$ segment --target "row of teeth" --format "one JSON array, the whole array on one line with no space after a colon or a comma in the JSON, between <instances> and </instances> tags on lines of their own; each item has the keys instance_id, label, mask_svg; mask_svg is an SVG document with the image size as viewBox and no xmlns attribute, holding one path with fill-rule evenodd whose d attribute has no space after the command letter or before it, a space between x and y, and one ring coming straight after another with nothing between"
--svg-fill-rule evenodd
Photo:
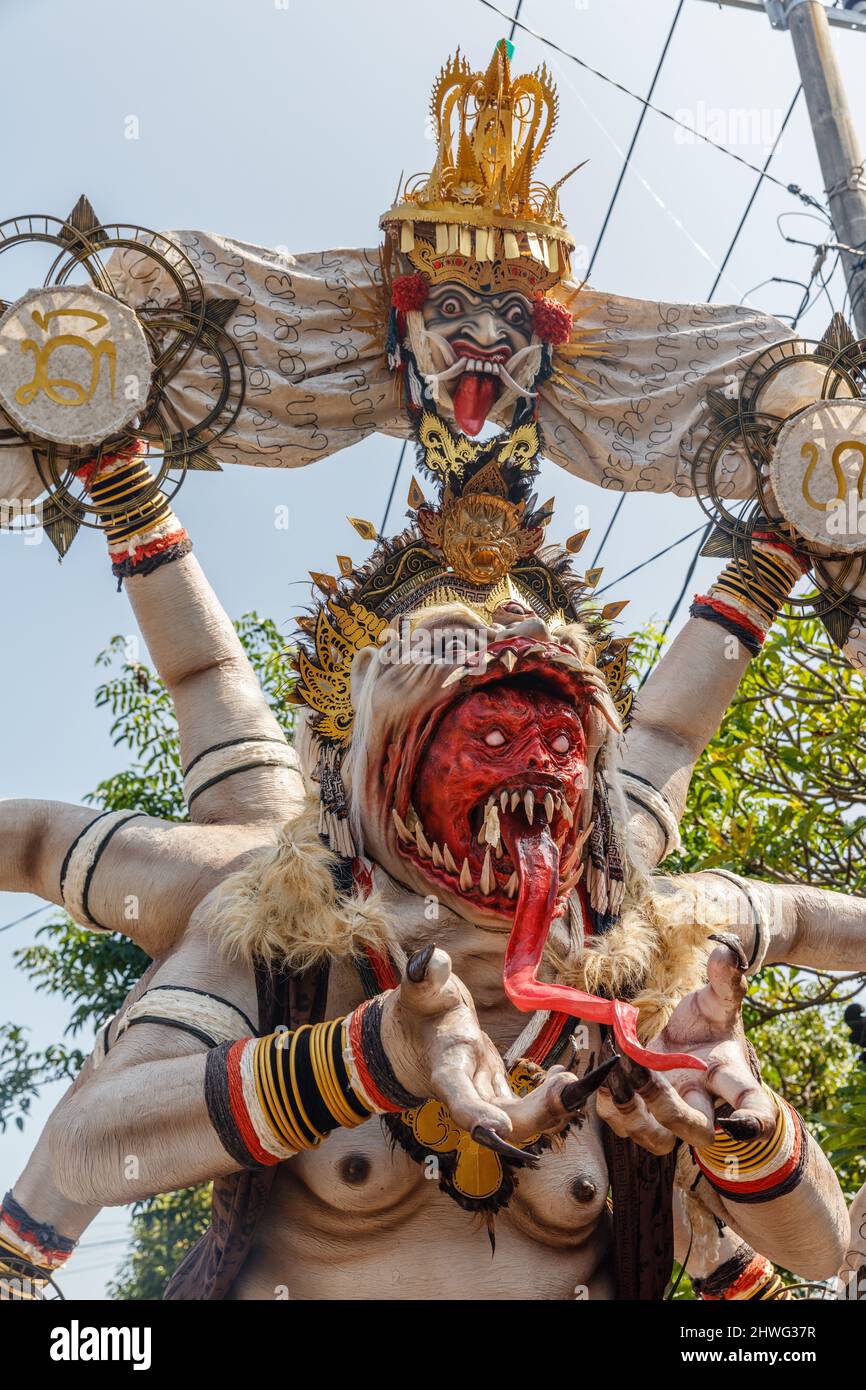
<instances>
[{"instance_id":1,"label":"row of teeth","mask_svg":"<svg viewBox=\"0 0 866 1390\"><path fill-rule=\"evenodd\" d=\"M500 375L500 364L498 361L483 359L466 359L466 364L465 371L470 372Z\"/></svg>"},{"instance_id":2,"label":"row of teeth","mask_svg":"<svg viewBox=\"0 0 866 1390\"><path fill-rule=\"evenodd\" d=\"M422 859L429 859L436 868L441 868L458 877L461 891L468 894L475 886L468 859L464 858L462 865L459 869L447 841L441 849L435 841L431 844L425 835L419 819L410 813L410 817L414 822L414 833L410 831L396 810L392 807L392 817L398 837L405 844L415 844ZM483 894L490 895L496 890L496 882L491 859L491 848L487 848L478 886ZM505 886L506 897L515 898L519 881L515 870Z\"/></svg>"},{"instance_id":3,"label":"row of teeth","mask_svg":"<svg viewBox=\"0 0 866 1390\"><path fill-rule=\"evenodd\" d=\"M498 660L503 664L510 675L523 657L542 656L547 661L580 673L589 688L589 697L616 733L621 731L620 720L603 679L599 672L585 665L576 654L571 654L543 643L535 643L516 652L509 648L496 652L485 652L480 661L455 667L442 682L443 689L457 683L467 676L479 676L485 674L490 663Z\"/></svg>"},{"instance_id":4,"label":"row of teeth","mask_svg":"<svg viewBox=\"0 0 866 1390\"><path fill-rule=\"evenodd\" d=\"M529 826L533 825L536 812L545 817L548 824L552 822L555 814L561 814L568 828L572 826L574 821L573 813L564 796L557 792L549 792L537 798L533 788L527 788L524 792L503 790L498 798L491 796L486 804L483 824L478 837L480 842L498 848L500 844L499 814L509 809L514 813L522 803Z\"/></svg>"},{"instance_id":5,"label":"row of teeth","mask_svg":"<svg viewBox=\"0 0 866 1390\"><path fill-rule=\"evenodd\" d=\"M428 841L416 812L410 807L407 815L413 826L411 831L394 807L391 813L396 832L402 843L415 846L421 858L430 860L435 868L444 870L458 877L460 890L465 893L472 891L475 885L467 857L459 869L447 841L440 850L438 843ZM478 842L488 844L478 884L483 895L493 895L497 886L491 856L491 848L498 859L502 852L499 830L499 810L493 797L488 802ZM583 847L593 828L593 821L580 833L568 858L561 866L561 879L573 876L567 886L569 890L575 886L581 877L583 866L580 860ZM560 794L547 794L540 803L549 821L551 816L546 804L558 796L561 812L568 811L568 825L573 824L573 814ZM505 886L505 894L510 900L516 896L519 884L518 873L514 870ZM510 800L512 812L520 802L520 793L503 792L500 797L503 812ZM524 795L524 808L531 825L535 805L533 792L529 788ZM533 797L528 805L525 797Z\"/></svg>"}]
</instances>

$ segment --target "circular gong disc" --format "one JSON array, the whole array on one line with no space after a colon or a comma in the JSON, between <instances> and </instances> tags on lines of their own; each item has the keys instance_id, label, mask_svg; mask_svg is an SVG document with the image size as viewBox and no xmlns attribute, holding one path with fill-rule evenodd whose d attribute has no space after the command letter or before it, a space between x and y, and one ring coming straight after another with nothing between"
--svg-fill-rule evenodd
<instances>
[{"instance_id":1,"label":"circular gong disc","mask_svg":"<svg viewBox=\"0 0 866 1390\"><path fill-rule=\"evenodd\" d=\"M853 553L866 551L866 503L863 498L866 481L866 401L835 399L817 401L787 421L780 431L769 467L770 481L780 510L802 538L820 547L822 551Z\"/></svg>"},{"instance_id":2,"label":"circular gong disc","mask_svg":"<svg viewBox=\"0 0 866 1390\"><path fill-rule=\"evenodd\" d=\"M133 311L107 294L86 286L55 286L29 291L0 317L0 404L18 430L37 439L76 447L96 445L125 428L145 407L151 380L151 359L146 337Z\"/></svg>"}]
</instances>

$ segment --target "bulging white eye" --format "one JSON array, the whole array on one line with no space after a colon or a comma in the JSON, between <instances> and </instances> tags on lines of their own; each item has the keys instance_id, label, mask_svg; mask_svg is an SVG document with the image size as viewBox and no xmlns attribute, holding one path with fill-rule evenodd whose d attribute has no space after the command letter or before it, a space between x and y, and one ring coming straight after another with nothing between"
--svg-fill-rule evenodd
<instances>
[{"instance_id":1,"label":"bulging white eye","mask_svg":"<svg viewBox=\"0 0 866 1390\"><path fill-rule=\"evenodd\" d=\"M500 729L492 729L485 737L484 741L487 746L492 747L500 747L506 742L505 738Z\"/></svg>"},{"instance_id":2,"label":"bulging white eye","mask_svg":"<svg viewBox=\"0 0 866 1390\"><path fill-rule=\"evenodd\" d=\"M554 752L561 754L567 754L570 750L571 745L570 740L567 734L561 732L553 741L551 746Z\"/></svg>"}]
</instances>

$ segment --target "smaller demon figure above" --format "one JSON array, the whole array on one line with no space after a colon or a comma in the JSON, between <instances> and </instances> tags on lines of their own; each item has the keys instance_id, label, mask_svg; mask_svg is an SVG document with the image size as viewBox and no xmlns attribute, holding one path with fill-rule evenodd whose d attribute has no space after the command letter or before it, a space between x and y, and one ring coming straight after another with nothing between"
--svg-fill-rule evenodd
<instances>
[{"instance_id":1,"label":"smaller demon figure above","mask_svg":"<svg viewBox=\"0 0 866 1390\"><path fill-rule=\"evenodd\" d=\"M563 178L551 189L536 182L536 167L547 146L556 121L557 97L547 69L513 79L504 45L498 45L485 73L475 72L459 54L444 67L434 87L430 110L439 138L436 164L428 177L407 182L402 200L382 218L382 225L398 244L400 259L414 269L393 281L392 300L396 314L391 365L407 364L407 389L414 404L431 404L452 415L465 434L476 436L488 418L514 423L534 407L538 385L552 372L551 344L566 345L573 331L570 310L545 292L568 277L573 242L560 211L558 197Z\"/></svg>"}]
</instances>

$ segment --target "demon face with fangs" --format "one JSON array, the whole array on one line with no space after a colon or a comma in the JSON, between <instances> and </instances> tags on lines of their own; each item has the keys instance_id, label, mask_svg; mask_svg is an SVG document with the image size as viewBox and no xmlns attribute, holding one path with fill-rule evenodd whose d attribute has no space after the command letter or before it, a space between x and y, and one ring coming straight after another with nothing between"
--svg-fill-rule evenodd
<instances>
[{"instance_id":1,"label":"demon face with fangs","mask_svg":"<svg viewBox=\"0 0 866 1390\"><path fill-rule=\"evenodd\" d=\"M517 849L523 838L543 839L549 843L557 913L583 873L583 853L591 820L593 779L609 726L620 724L606 687L587 660L588 640L576 625L554 629L522 605L512 602L483 625L460 605L419 613L413 625L412 661L390 661L387 649L368 649L357 656L352 688L357 710L375 710L375 719L362 722L364 750L347 761L352 803L369 854L391 874L421 894L434 893L449 907L485 929L510 930L521 880ZM450 637L444 656L433 639L444 627Z\"/></svg>"},{"instance_id":2,"label":"demon face with fangs","mask_svg":"<svg viewBox=\"0 0 866 1390\"><path fill-rule=\"evenodd\" d=\"M307 726L307 766L316 759L323 827L331 846L348 859L359 851L411 892L436 901L481 929L508 933L503 980L506 995L521 1010L552 1009L612 1025L620 1044L634 1059L663 1068L692 1064L680 1054L657 1058L638 1044L634 1008L537 978L550 929L568 910L584 916L586 930L605 929L617 918L624 891L623 857L603 775L607 743L621 732L621 719L597 655L612 643L603 620L581 601L588 584L572 573L569 552L541 546L550 508L537 508L531 491L541 445L536 424L526 422L485 446L454 434L442 420L425 414L418 425L419 468L438 482L438 499L431 504L413 482L414 525L400 536L380 543L367 566L342 577L313 576L328 598L303 627L313 642L299 650L296 698L317 714Z\"/></svg>"}]
</instances>

